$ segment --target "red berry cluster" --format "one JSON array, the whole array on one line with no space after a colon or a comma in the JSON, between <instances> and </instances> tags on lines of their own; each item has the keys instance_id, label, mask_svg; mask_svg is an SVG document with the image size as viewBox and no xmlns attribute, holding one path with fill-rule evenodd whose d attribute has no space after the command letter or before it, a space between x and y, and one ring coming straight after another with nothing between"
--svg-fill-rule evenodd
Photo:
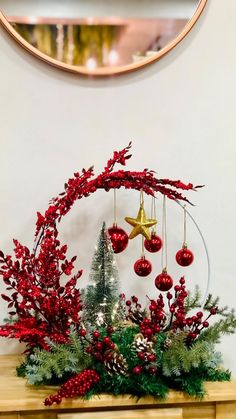
<instances>
[{"instance_id":1,"label":"red berry cluster","mask_svg":"<svg viewBox=\"0 0 236 419\"><path fill-rule=\"evenodd\" d=\"M146 371L152 375L156 373L157 371L157 367L154 365L149 365L155 362L157 358L155 353L153 351L145 350L147 351L143 350L137 353L138 358L139 358L142 363L141 365L138 365L133 368L133 372L134 374L138 374L142 372L145 368L145 372Z\"/></svg>"},{"instance_id":2,"label":"red berry cluster","mask_svg":"<svg viewBox=\"0 0 236 419\"><path fill-rule=\"evenodd\" d=\"M127 300L126 302L126 306L131 308L129 308L129 312L131 312L132 308L131 307L133 303L134 307L139 308L141 308L141 306L138 302L138 297L134 296L133 297L132 295L131 300Z\"/></svg>"},{"instance_id":3,"label":"red berry cluster","mask_svg":"<svg viewBox=\"0 0 236 419\"><path fill-rule=\"evenodd\" d=\"M3 299L8 302L9 313L11 317L17 315L17 321L0 326L0 335L4 335L12 338L17 338L25 342L32 347L36 345L46 348L44 339L47 335L52 340L59 343L65 343L69 334L71 321L77 325L80 323L79 313L82 308L80 296L80 291L76 288L77 282L83 271L80 271L66 282L63 287L60 283L60 279L63 274L70 275L74 266L75 256L70 260L66 259L67 246L61 244L58 238L58 233L55 228L45 227L42 235L37 239L34 250L31 254L27 247L22 245L16 240L14 240L16 261L10 256L6 256L0 251L0 272L3 276L4 281L7 286L7 290L11 292L11 296L2 295ZM34 327L40 331L40 334L35 334L34 329L30 330L29 323L32 322Z\"/></svg>"},{"instance_id":4,"label":"red berry cluster","mask_svg":"<svg viewBox=\"0 0 236 419\"><path fill-rule=\"evenodd\" d=\"M217 308L212 308L209 315L203 320L204 313L200 311L195 315L188 317L186 315L185 304L185 300L189 294L186 290L184 276L179 281L179 285L174 286L175 294L174 300L171 304L171 301L173 298L172 294L168 292L167 295L169 310L172 315L173 322L171 324L173 330L175 331L178 329L184 330L187 332L187 336L188 340L195 340L200 333L203 329L208 327L209 323L208 321L211 316L217 314Z\"/></svg>"},{"instance_id":5,"label":"red berry cluster","mask_svg":"<svg viewBox=\"0 0 236 419\"><path fill-rule=\"evenodd\" d=\"M164 303L162 294L160 294L157 300L150 300L149 311L150 309L150 318L144 317L142 313L141 306L138 302L138 297L134 296L129 300L126 301L126 305L128 308L128 319L132 320L139 325L142 335L150 340L151 340L154 335L162 330L164 326L166 321L166 317L164 309L165 304Z\"/></svg>"},{"instance_id":6,"label":"red berry cluster","mask_svg":"<svg viewBox=\"0 0 236 419\"><path fill-rule=\"evenodd\" d=\"M149 311L150 309L150 316L149 327L152 331L152 335L153 335L160 332L163 328L166 322L166 317L164 309L165 305L163 300L163 296L161 293L157 299L158 300L150 300ZM144 319L144 321L142 325L141 324L141 329L144 335L146 336L150 336L150 331L146 328L147 326L147 319Z\"/></svg>"},{"instance_id":7,"label":"red berry cluster","mask_svg":"<svg viewBox=\"0 0 236 419\"><path fill-rule=\"evenodd\" d=\"M187 324L186 320L185 301L188 295L188 293L186 290L184 277L181 277L179 281L180 286L179 284L174 287L175 293L174 300L171 304L171 300L173 299L173 295L169 292L167 294L168 304L170 313L171 313L174 320L172 324L172 327L174 330L179 329L183 329Z\"/></svg>"},{"instance_id":8,"label":"red berry cluster","mask_svg":"<svg viewBox=\"0 0 236 419\"><path fill-rule=\"evenodd\" d=\"M65 383L61 387L61 388L56 395L52 395L48 398L46 398L44 402L45 406L51 406L53 403L60 404L63 398L83 397L90 390L91 386L95 384L100 380L100 376L98 374L95 370L91 370L87 369L71 378Z\"/></svg>"},{"instance_id":9,"label":"red berry cluster","mask_svg":"<svg viewBox=\"0 0 236 419\"><path fill-rule=\"evenodd\" d=\"M138 365L134 367L132 371L135 375L137 375L141 374L144 370L144 367L146 371L151 375L155 375L157 371L157 367L155 366L150 366L146 367L142 365Z\"/></svg>"},{"instance_id":10,"label":"red berry cluster","mask_svg":"<svg viewBox=\"0 0 236 419\"><path fill-rule=\"evenodd\" d=\"M102 338L101 339L101 335L99 331L95 330L93 333L93 339L90 345L86 348L86 352L94 357L96 361L102 362L106 359L108 352L108 351L113 350L115 349L115 345L113 341L112 343L111 337L107 335ZM113 329L110 325L107 329L107 333L110 334L113 332Z\"/></svg>"},{"instance_id":11,"label":"red berry cluster","mask_svg":"<svg viewBox=\"0 0 236 419\"><path fill-rule=\"evenodd\" d=\"M126 319L129 320L138 325L140 325L143 320L143 313L141 309L141 304L138 303L138 297L132 295L131 300L127 300L125 304L126 304L128 311L127 309L127 314Z\"/></svg>"},{"instance_id":12,"label":"red berry cluster","mask_svg":"<svg viewBox=\"0 0 236 419\"><path fill-rule=\"evenodd\" d=\"M200 311L193 316L186 319L188 327L189 332L188 332L187 336L189 340L195 340L199 334L200 334L203 329L209 327L209 321L208 323L209 318L213 315L216 315L218 311L216 307L214 307L210 310L210 314L204 319L203 318L203 313Z\"/></svg>"},{"instance_id":13,"label":"red berry cluster","mask_svg":"<svg viewBox=\"0 0 236 419\"><path fill-rule=\"evenodd\" d=\"M141 305L138 302L138 297L134 296L129 300L126 301L126 305L128 306L128 318L133 319L134 317L136 323L139 324L140 330L144 337L146 337L151 340L155 334L160 332L163 327L165 323L166 318L164 308L163 295L162 297L161 293L157 300L150 300L150 304L149 308L150 312L150 318L143 317L141 309Z\"/></svg>"},{"instance_id":14,"label":"red berry cluster","mask_svg":"<svg viewBox=\"0 0 236 419\"><path fill-rule=\"evenodd\" d=\"M156 360L156 355L153 353L148 352L144 351L141 351L137 353L138 358L142 361L146 363L149 362L147 363L155 362Z\"/></svg>"},{"instance_id":15,"label":"red berry cluster","mask_svg":"<svg viewBox=\"0 0 236 419\"><path fill-rule=\"evenodd\" d=\"M182 330L186 331L188 340L195 340L201 331L209 326L209 318L213 315L217 314L217 307L212 307L209 314L205 319L203 313L200 311L195 315L188 317L186 316L185 301L188 295L185 284L185 280L182 276L179 281L179 285L174 286L175 294L167 292L166 297L168 302L168 306L170 314L168 329L172 329L173 331ZM128 314L127 318L139 325L141 334L150 341L151 341L155 335L161 331L166 327L167 317L166 315L164 299L161 293L157 299L158 300L150 300L149 311L150 309L150 317L143 317L143 311L140 304L138 302L138 297L134 296L129 300L126 301L126 305L128 309ZM144 355L140 354L140 360Z\"/></svg>"}]
</instances>

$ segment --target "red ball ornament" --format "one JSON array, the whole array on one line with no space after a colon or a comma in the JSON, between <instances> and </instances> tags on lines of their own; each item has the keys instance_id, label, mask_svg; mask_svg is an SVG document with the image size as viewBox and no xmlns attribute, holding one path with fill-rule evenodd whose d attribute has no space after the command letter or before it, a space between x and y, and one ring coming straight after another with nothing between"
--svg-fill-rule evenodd
<instances>
[{"instance_id":1,"label":"red ball ornament","mask_svg":"<svg viewBox=\"0 0 236 419\"><path fill-rule=\"evenodd\" d=\"M143 257L135 262L134 266L134 270L137 275L142 277L146 277L147 276L151 273L152 269L152 265L150 261L146 260L146 259L143 255Z\"/></svg>"},{"instance_id":2,"label":"red ball ornament","mask_svg":"<svg viewBox=\"0 0 236 419\"><path fill-rule=\"evenodd\" d=\"M153 232L151 235L151 239L149 240L145 239L144 244L145 249L150 252L153 253L158 252L162 247L162 241L160 237L155 234L157 233Z\"/></svg>"},{"instance_id":3,"label":"red ball ornament","mask_svg":"<svg viewBox=\"0 0 236 419\"><path fill-rule=\"evenodd\" d=\"M166 270L163 270L162 273L157 276L155 280L155 285L157 289L164 292L164 291L168 291L172 288L173 284L173 280L170 275L168 275Z\"/></svg>"},{"instance_id":4,"label":"red ball ornament","mask_svg":"<svg viewBox=\"0 0 236 419\"><path fill-rule=\"evenodd\" d=\"M113 226L108 229L108 233L111 240L112 245L114 253L119 253L126 249L126 248L128 244L128 236L126 232L115 224Z\"/></svg>"},{"instance_id":5,"label":"red ball ornament","mask_svg":"<svg viewBox=\"0 0 236 419\"><path fill-rule=\"evenodd\" d=\"M194 259L194 256L191 250L188 249L186 245L183 245L182 249L179 250L176 254L176 260L178 264L184 267L191 265Z\"/></svg>"}]
</instances>

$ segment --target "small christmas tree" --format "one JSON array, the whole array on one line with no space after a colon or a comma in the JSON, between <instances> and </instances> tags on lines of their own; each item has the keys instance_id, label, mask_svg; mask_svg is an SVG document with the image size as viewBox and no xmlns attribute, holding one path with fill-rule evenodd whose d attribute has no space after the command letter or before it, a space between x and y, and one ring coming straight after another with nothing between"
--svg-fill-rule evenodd
<instances>
[{"instance_id":1,"label":"small christmas tree","mask_svg":"<svg viewBox=\"0 0 236 419\"><path fill-rule=\"evenodd\" d=\"M97 245L92 262L90 276L90 280L93 283L87 287L85 295L85 305L83 318L84 322L93 325L109 325L113 323L117 315L117 311L119 303L118 280L118 271L110 239L106 229L105 221L102 226Z\"/></svg>"}]
</instances>

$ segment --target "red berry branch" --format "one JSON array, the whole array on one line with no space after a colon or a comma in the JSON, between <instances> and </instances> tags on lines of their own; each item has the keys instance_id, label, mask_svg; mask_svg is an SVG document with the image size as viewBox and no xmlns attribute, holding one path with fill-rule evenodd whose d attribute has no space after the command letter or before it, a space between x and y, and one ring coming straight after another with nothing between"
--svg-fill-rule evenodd
<instances>
[{"instance_id":1,"label":"red berry branch","mask_svg":"<svg viewBox=\"0 0 236 419\"><path fill-rule=\"evenodd\" d=\"M11 292L10 296L2 294L2 298L8 302L9 315L15 317L15 322L11 322L0 327L0 336L4 336L18 339L26 343L30 346L40 345L45 348L47 347L44 340L45 336L49 336L53 340L57 342L66 342L69 334L70 326L71 322L76 325L80 324L79 312L82 308L79 290L76 288L77 282L83 271L79 271L66 282L65 286L61 286L60 279L62 275L70 276L74 267L75 256L70 261L66 257L67 245L61 246L56 229L49 228L44 228L44 235L42 239L38 254L31 253L27 247L23 246L16 240L14 240L16 260L14 262L11 256L5 256L1 251L0 256L0 272L7 287L6 289Z\"/></svg>"},{"instance_id":2,"label":"red berry branch","mask_svg":"<svg viewBox=\"0 0 236 419\"><path fill-rule=\"evenodd\" d=\"M138 297L134 296L129 300L126 301L127 313L127 319L138 325L140 329L140 333L146 338L151 341L154 337L157 334L164 331L173 331L174 333L178 333L178 331L184 331L189 342L195 340L203 330L209 326L209 320L212 315L216 315L218 311L217 307L213 307L209 310L209 314L204 320L202 311L197 312L196 315L187 316L186 311L186 299L189 293L186 289L184 276L179 279L179 285L174 286L175 293L174 297L169 291L166 295L168 308L167 308L162 294L160 294L156 300L152 299L150 300L149 313L144 315L145 312L138 302Z\"/></svg>"},{"instance_id":3,"label":"red berry branch","mask_svg":"<svg viewBox=\"0 0 236 419\"><path fill-rule=\"evenodd\" d=\"M113 171L116 164L126 165L126 161L132 156L128 153L131 147L131 142L128 146L119 152L114 152L113 158L108 161L102 173L95 178L91 179L94 175L93 166L87 170L83 169L81 173L74 173L74 177L69 179L65 184L64 191L57 197L51 200L51 204L44 215L38 213L38 218L36 226L36 236L42 228L49 225L53 226L56 220L60 221L61 217L67 214L75 202L83 197L87 197L98 189L103 189L108 192L111 189L121 188L141 190L148 194L153 195L158 192L165 195L171 199L176 199L188 201L177 189L188 190L195 190L201 186L194 187L192 183L185 184L179 180L175 181L167 179L159 179L154 176L154 171L144 169L142 172L121 170L117 171Z\"/></svg>"}]
</instances>

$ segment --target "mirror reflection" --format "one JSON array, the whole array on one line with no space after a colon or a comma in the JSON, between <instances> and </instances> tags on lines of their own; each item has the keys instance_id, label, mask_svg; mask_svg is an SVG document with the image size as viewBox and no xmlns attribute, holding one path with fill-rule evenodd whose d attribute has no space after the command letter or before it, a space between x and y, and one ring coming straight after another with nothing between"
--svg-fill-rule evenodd
<instances>
[{"instance_id":1,"label":"mirror reflection","mask_svg":"<svg viewBox=\"0 0 236 419\"><path fill-rule=\"evenodd\" d=\"M154 55L176 38L196 11L199 1L195 0L36 0L0 0L0 9L17 32L30 44L48 56L66 64L85 67L90 73L98 68L123 66L143 60Z\"/></svg>"}]
</instances>

